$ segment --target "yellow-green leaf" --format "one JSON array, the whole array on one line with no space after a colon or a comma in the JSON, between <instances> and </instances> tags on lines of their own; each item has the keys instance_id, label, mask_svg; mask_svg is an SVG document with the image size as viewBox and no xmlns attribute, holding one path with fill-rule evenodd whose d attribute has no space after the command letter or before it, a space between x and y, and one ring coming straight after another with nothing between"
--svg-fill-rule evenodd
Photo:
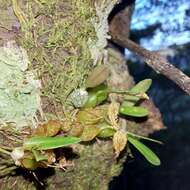
<instances>
[{"instance_id":1,"label":"yellow-green leaf","mask_svg":"<svg viewBox=\"0 0 190 190\"><path fill-rule=\"evenodd\" d=\"M43 137L32 137L25 140L23 146L25 150L30 150L34 149L39 150L45 150L58 148L68 146L80 142L80 138L74 137L65 137L61 136L51 137L47 137L41 136Z\"/></svg>"},{"instance_id":2,"label":"yellow-green leaf","mask_svg":"<svg viewBox=\"0 0 190 190\"><path fill-rule=\"evenodd\" d=\"M116 129L115 129L111 126L105 123L103 123L97 126L100 128L100 131L98 135L99 138L108 138L113 136L116 131Z\"/></svg>"},{"instance_id":3,"label":"yellow-green leaf","mask_svg":"<svg viewBox=\"0 0 190 190\"><path fill-rule=\"evenodd\" d=\"M147 160L148 161L152 164L156 166L159 166L161 164L160 160L156 154L149 148L142 143L140 141L133 137L129 136L128 137L128 141L143 155Z\"/></svg>"},{"instance_id":4,"label":"yellow-green leaf","mask_svg":"<svg viewBox=\"0 0 190 190\"><path fill-rule=\"evenodd\" d=\"M131 92L135 94L141 93L145 93L150 87L152 83L152 80L150 79L145 79L141 81L134 86L130 91Z\"/></svg>"},{"instance_id":5,"label":"yellow-green leaf","mask_svg":"<svg viewBox=\"0 0 190 190\"><path fill-rule=\"evenodd\" d=\"M135 105L135 102L131 101L124 100L126 101L122 102L122 107L126 107L127 106L131 107Z\"/></svg>"},{"instance_id":6,"label":"yellow-green leaf","mask_svg":"<svg viewBox=\"0 0 190 190\"><path fill-rule=\"evenodd\" d=\"M149 113L147 109L142 107L136 106L127 106L124 104L123 103L120 107L120 113L128 116L139 117L144 117L148 115Z\"/></svg>"},{"instance_id":7,"label":"yellow-green leaf","mask_svg":"<svg viewBox=\"0 0 190 190\"><path fill-rule=\"evenodd\" d=\"M140 97L138 97L134 95L125 95L124 98L126 101L130 101L135 103L140 100Z\"/></svg>"},{"instance_id":8,"label":"yellow-green leaf","mask_svg":"<svg viewBox=\"0 0 190 190\"><path fill-rule=\"evenodd\" d=\"M94 139L98 134L100 130L96 125L86 125L84 128L82 135L80 137L82 141L90 141Z\"/></svg>"},{"instance_id":9,"label":"yellow-green leaf","mask_svg":"<svg viewBox=\"0 0 190 190\"><path fill-rule=\"evenodd\" d=\"M88 92L89 94L88 99L84 106L86 108L94 107L100 104L107 99L108 95L108 90L106 85L102 84L98 86L89 90Z\"/></svg>"}]
</instances>

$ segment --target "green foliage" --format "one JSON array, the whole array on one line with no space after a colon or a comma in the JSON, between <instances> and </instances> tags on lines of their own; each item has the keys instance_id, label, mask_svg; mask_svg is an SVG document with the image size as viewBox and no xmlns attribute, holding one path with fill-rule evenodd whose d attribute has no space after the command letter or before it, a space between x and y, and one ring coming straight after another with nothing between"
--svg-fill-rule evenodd
<instances>
[{"instance_id":1,"label":"green foliage","mask_svg":"<svg viewBox=\"0 0 190 190\"><path fill-rule=\"evenodd\" d=\"M152 83L152 80L150 79L145 79L141 81L134 86L130 91L131 92L135 94L141 93L145 93L150 87Z\"/></svg>"},{"instance_id":2,"label":"green foliage","mask_svg":"<svg viewBox=\"0 0 190 190\"><path fill-rule=\"evenodd\" d=\"M113 136L116 131L113 127L106 125L108 126L101 126L100 130L101 130L98 135L99 138L108 138Z\"/></svg>"},{"instance_id":3,"label":"green foliage","mask_svg":"<svg viewBox=\"0 0 190 190\"><path fill-rule=\"evenodd\" d=\"M124 103L124 104L121 105L120 109L120 113L128 116L139 117L143 117L148 116L148 110L145 108L138 106L129 106Z\"/></svg>"},{"instance_id":4,"label":"green foliage","mask_svg":"<svg viewBox=\"0 0 190 190\"><path fill-rule=\"evenodd\" d=\"M136 138L129 136L128 137L128 141L143 155L147 160L148 161L152 164L156 166L159 166L161 162L160 161L160 160L154 152L138 140Z\"/></svg>"},{"instance_id":5,"label":"green foliage","mask_svg":"<svg viewBox=\"0 0 190 190\"><path fill-rule=\"evenodd\" d=\"M33 137L29 138L24 141L23 148L26 150L30 150L34 149L39 150L45 150L58 148L68 146L72 144L75 144L80 142L81 140L79 138L75 137L69 137L57 136L55 137Z\"/></svg>"},{"instance_id":6,"label":"green foliage","mask_svg":"<svg viewBox=\"0 0 190 190\"><path fill-rule=\"evenodd\" d=\"M91 107L94 107L100 104L107 99L108 95L108 89L106 85L102 84L99 85L99 86L92 88L88 90L89 96L87 101L85 105L83 106L87 108Z\"/></svg>"}]
</instances>

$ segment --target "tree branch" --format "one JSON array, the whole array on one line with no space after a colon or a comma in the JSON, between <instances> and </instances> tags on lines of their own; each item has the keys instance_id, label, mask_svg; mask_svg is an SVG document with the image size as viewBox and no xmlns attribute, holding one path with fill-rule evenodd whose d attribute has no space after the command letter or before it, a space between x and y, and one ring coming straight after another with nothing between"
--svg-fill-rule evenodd
<instances>
[{"instance_id":1,"label":"tree branch","mask_svg":"<svg viewBox=\"0 0 190 190\"><path fill-rule=\"evenodd\" d=\"M144 59L145 62L154 70L158 73L160 73L162 74L171 80L175 83L184 91L189 95L190 95L190 78L180 70L173 65L168 62L166 58L162 57L159 53L153 52L150 51L143 48L129 39L125 38L120 39L118 38L114 38L113 40L120 45L128 49Z\"/></svg>"}]
</instances>

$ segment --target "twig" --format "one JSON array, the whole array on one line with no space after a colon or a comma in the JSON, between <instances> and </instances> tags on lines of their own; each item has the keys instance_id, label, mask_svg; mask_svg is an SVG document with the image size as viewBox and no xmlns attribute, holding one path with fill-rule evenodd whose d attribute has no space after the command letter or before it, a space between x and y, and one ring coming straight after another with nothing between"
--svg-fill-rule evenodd
<instances>
[{"instance_id":1,"label":"twig","mask_svg":"<svg viewBox=\"0 0 190 190\"><path fill-rule=\"evenodd\" d=\"M163 57L159 54L155 52L152 52L143 48L139 45L128 39L121 39L115 38L114 41L120 45L128 49L144 59L145 62L155 71L162 74L171 80L175 83L184 91L189 95L190 95L190 78L180 70L173 65L168 62L166 58Z\"/></svg>"}]
</instances>

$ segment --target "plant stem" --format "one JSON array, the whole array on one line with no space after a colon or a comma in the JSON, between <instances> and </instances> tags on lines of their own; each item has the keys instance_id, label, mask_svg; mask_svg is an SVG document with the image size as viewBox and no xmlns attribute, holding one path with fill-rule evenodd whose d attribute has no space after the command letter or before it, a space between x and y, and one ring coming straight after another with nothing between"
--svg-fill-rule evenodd
<instances>
[{"instance_id":1,"label":"plant stem","mask_svg":"<svg viewBox=\"0 0 190 190\"><path fill-rule=\"evenodd\" d=\"M156 140L146 137L134 134L135 133L127 132L128 135L142 139L143 139L154 142L160 144L164 144L160 141Z\"/></svg>"}]
</instances>

